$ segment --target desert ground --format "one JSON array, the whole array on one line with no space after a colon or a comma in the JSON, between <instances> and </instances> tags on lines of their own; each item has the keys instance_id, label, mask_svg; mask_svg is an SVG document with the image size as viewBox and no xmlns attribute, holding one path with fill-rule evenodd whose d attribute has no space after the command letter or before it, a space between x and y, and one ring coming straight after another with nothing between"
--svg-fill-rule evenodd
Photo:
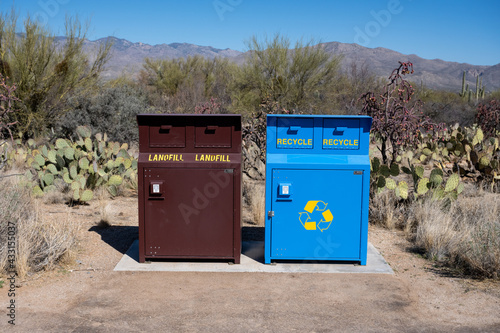
<instances>
[{"instance_id":1,"label":"desert ground","mask_svg":"<svg viewBox=\"0 0 500 333\"><path fill-rule=\"evenodd\" d=\"M44 204L43 209L49 218L64 220L78 225L78 243L74 252L65 259L61 266L50 271L37 273L17 282L15 327L7 323L9 319L5 314L9 299L6 284L0 291L1 314L0 331L39 332L125 332L130 331L169 332L336 332L500 332L500 285L498 281L473 279L423 258L399 232L370 226L369 241L381 252L396 274L226 273L116 272L112 270L134 240L138 238L137 197L122 197L104 202L95 200L84 206L69 207L64 204ZM243 219L243 239L263 236L262 228ZM103 203L109 225L99 225L103 212Z\"/></svg>"}]
</instances>

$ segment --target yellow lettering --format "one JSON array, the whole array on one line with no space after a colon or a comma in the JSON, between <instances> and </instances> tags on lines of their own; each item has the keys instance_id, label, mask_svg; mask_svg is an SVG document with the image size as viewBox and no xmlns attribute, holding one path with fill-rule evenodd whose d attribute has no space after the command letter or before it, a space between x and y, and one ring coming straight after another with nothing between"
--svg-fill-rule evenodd
<instances>
[{"instance_id":1,"label":"yellow lettering","mask_svg":"<svg viewBox=\"0 0 500 333\"><path fill-rule=\"evenodd\" d=\"M181 153L180 157L180 161L184 161Z\"/></svg>"},{"instance_id":2,"label":"yellow lettering","mask_svg":"<svg viewBox=\"0 0 500 333\"><path fill-rule=\"evenodd\" d=\"M323 145L328 145L328 139L323 139Z\"/></svg>"},{"instance_id":3,"label":"yellow lettering","mask_svg":"<svg viewBox=\"0 0 500 333\"><path fill-rule=\"evenodd\" d=\"M229 155L226 155L226 162L231 162L229 158Z\"/></svg>"},{"instance_id":4,"label":"yellow lettering","mask_svg":"<svg viewBox=\"0 0 500 333\"><path fill-rule=\"evenodd\" d=\"M152 161L151 156L151 154L149 154L149 159L147 160Z\"/></svg>"},{"instance_id":5,"label":"yellow lettering","mask_svg":"<svg viewBox=\"0 0 500 333\"><path fill-rule=\"evenodd\" d=\"M354 145L357 146L358 144L358 140L354 140Z\"/></svg>"},{"instance_id":6,"label":"yellow lettering","mask_svg":"<svg viewBox=\"0 0 500 333\"><path fill-rule=\"evenodd\" d=\"M277 139L277 143L278 145L282 144L282 139Z\"/></svg>"},{"instance_id":7,"label":"yellow lettering","mask_svg":"<svg viewBox=\"0 0 500 333\"><path fill-rule=\"evenodd\" d=\"M158 160L156 153L153 158L153 161L157 161L157 158Z\"/></svg>"},{"instance_id":8,"label":"yellow lettering","mask_svg":"<svg viewBox=\"0 0 500 333\"><path fill-rule=\"evenodd\" d=\"M333 141L333 145L338 145L338 141L340 140L336 139L334 140Z\"/></svg>"},{"instance_id":9,"label":"yellow lettering","mask_svg":"<svg viewBox=\"0 0 500 333\"><path fill-rule=\"evenodd\" d=\"M312 139L308 139L308 144L306 145L312 145Z\"/></svg>"}]
</instances>

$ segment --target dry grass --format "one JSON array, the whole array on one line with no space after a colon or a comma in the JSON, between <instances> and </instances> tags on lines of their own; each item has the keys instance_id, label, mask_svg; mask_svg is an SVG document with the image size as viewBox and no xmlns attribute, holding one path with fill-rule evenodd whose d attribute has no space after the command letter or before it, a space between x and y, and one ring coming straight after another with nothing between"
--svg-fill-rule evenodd
<instances>
[{"instance_id":1,"label":"dry grass","mask_svg":"<svg viewBox=\"0 0 500 333\"><path fill-rule=\"evenodd\" d=\"M105 188L101 187L95 191L96 197L96 199L98 203L99 214L100 218L99 222L97 224L98 227L102 228L106 228L111 226L111 220L109 210L109 202L110 198L109 194Z\"/></svg>"},{"instance_id":2,"label":"dry grass","mask_svg":"<svg viewBox=\"0 0 500 333\"><path fill-rule=\"evenodd\" d=\"M246 201L250 213L250 217L252 221L252 224L259 226L265 226L265 183L257 181L248 181L244 183L244 198Z\"/></svg>"},{"instance_id":3,"label":"dry grass","mask_svg":"<svg viewBox=\"0 0 500 333\"><path fill-rule=\"evenodd\" d=\"M78 226L71 220L69 210L65 220L56 219L40 214L40 202L31 198L28 190L20 185L13 179L2 179L0 183L2 194L0 198L0 272L4 272L8 267L7 246L8 226L15 225L16 230L14 238L16 254L15 268L19 277L23 278L29 273L52 268L62 257L67 256L70 250L75 244Z\"/></svg>"},{"instance_id":4,"label":"dry grass","mask_svg":"<svg viewBox=\"0 0 500 333\"><path fill-rule=\"evenodd\" d=\"M384 226L391 229L397 227L403 229L408 237L420 248L424 251L429 259L449 264L470 274L482 277L500 278L500 195L485 191L481 188L470 185L466 190L457 200L452 202L438 201L427 198L402 205L398 205L396 198L390 191L383 192L375 196L370 203L370 221Z\"/></svg>"},{"instance_id":5,"label":"dry grass","mask_svg":"<svg viewBox=\"0 0 500 333\"><path fill-rule=\"evenodd\" d=\"M402 225L405 215L404 206L400 205L395 195L394 191L387 190L375 195L370 201L369 210L369 218L371 223L383 226L391 230Z\"/></svg>"}]
</instances>

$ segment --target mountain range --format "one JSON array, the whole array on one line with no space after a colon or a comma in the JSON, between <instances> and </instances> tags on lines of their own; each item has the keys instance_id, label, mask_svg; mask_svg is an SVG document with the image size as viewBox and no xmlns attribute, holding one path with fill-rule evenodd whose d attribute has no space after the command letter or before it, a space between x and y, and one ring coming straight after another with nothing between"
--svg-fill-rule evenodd
<instances>
[{"instance_id":1,"label":"mountain range","mask_svg":"<svg viewBox=\"0 0 500 333\"><path fill-rule=\"evenodd\" d=\"M354 60L358 65L365 64L376 76L387 77L393 69L398 66L398 61L411 61L414 65L415 72L409 79L418 84L422 84L429 88L444 90L457 91L461 90L463 72L466 72L466 81L471 89L475 89L476 78L479 74L486 91L500 90L500 63L492 66L485 66L445 61L438 59L425 59L413 54L407 55L388 49L380 47L376 48L369 48L354 44L335 42L321 43L325 50L333 55L343 55L342 67L345 71ZM130 75L135 77L139 72L146 57L155 59L162 58L168 59L200 55L208 58L223 57L240 64L244 63L247 54L239 51L228 49L219 49L208 46L202 46L185 43L179 43L151 45L138 42L134 43L127 40L114 37L108 37L92 41L87 40L85 45L87 52L92 52L101 44L109 40L113 42L110 59L103 74L104 79L114 79L121 75Z\"/></svg>"}]
</instances>

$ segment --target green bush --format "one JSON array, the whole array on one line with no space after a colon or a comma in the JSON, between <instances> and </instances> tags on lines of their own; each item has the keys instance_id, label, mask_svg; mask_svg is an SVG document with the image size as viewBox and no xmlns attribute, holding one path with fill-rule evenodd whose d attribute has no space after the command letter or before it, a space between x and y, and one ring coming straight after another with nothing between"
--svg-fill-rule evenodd
<instances>
[{"instance_id":1,"label":"green bush","mask_svg":"<svg viewBox=\"0 0 500 333\"><path fill-rule=\"evenodd\" d=\"M92 133L107 133L110 140L129 143L138 141L138 133L136 119L137 113L146 113L150 110L146 96L135 88L130 86L122 86L106 88L97 95L89 97L80 97L71 101L74 106L72 110L66 113L58 122L57 127L58 136L76 138L76 128L83 124L89 125L92 129Z\"/></svg>"},{"instance_id":2,"label":"green bush","mask_svg":"<svg viewBox=\"0 0 500 333\"><path fill-rule=\"evenodd\" d=\"M18 19L14 11L9 14L0 15L0 73L7 78L8 84L17 83L16 96L20 100L18 110L15 114L15 120L19 121L15 124L16 132L21 132L24 137L32 137L44 134L68 109L67 101L68 97L82 94L97 88L99 77L109 57L110 43L105 43L97 50L92 58L85 51L86 30L77 19L69 18L66 23L66 31L64 40L57 39L54 35L39 23L28 16L23 22L22 27L17 24Z\"/></svg>"}]
</instances>

